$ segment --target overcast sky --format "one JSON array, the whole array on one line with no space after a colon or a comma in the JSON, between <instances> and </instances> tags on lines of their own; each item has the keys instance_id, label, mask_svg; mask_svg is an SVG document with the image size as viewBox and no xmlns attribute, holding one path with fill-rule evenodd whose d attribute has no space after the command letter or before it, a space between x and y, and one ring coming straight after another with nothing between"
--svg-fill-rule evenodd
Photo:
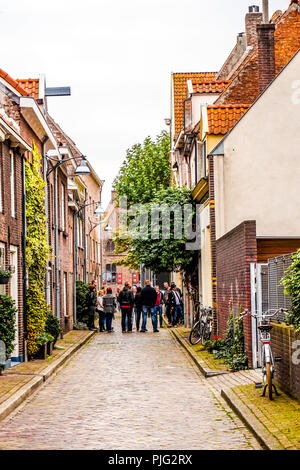
<instances>
[{"instance_id":1,"label":"overcast sky","mask_svg":"<svg viewBox=\"0 0 300 470\"><path fill-rule=\"evenodd\" d=\"M86 154L101 179L105 180L103 199L104 207L109 201L112 182L126 154L126 149L138 142L142 142L147 135L154 136L165 128L164 119L170 116L170 72L218 71L235 43L236 35L244 30L244 18L250 4L261 5L261 1L241 0L103 0L0 0L1 68L14 78L36 78L42 73L46 74L47 86L71 86L72 97L49 98L49 112L76 143L82 153ZM288 7L290 0L270 0L270 13Z\"/></svg>"}]
</instances>

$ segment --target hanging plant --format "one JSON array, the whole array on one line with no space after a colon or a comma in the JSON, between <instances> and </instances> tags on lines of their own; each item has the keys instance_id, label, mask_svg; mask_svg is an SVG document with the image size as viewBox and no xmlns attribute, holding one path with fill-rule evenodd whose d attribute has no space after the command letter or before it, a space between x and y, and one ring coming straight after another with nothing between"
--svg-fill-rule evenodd
<instances>
[{"instance_id":1,"label":"hanging plant","mask_svg":"<svg viewBox=\"0 0 300 470\"><path fill-rule=\"evenodd\" d=\"M26 248L26 267L28 275L28 285L26 294L27 312L27 339L28 355L31 356L37 352L39 348L37 338L45 332L45 328L48 308L45 299L45 277L48 260L51 249L47 242L47 219L45 213L45 183L40 173L41 163L41 157L35 144L33 144L32 163L26 162L25 167L26 216L27 225Z\"/></svg>"}]
</instances>

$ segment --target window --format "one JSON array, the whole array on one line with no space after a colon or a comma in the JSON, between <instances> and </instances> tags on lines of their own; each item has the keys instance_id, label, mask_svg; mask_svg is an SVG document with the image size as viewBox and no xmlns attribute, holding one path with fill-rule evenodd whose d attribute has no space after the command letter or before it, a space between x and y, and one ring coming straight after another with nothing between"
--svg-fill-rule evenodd
<instances>
[{"instance_id":1,"label":"window","mask_svg":"<svg viewBox=\"0 0 300 470\"><path fill-rule=\"evenodd\" d=\"M2 193L2 161L0 156L0 212L3 212L3 208Z\"/></svg>"},{"instance_id":2,"label":"window","mask_svg":"<svg viewBox=\"0 0 300 470\"><path fill-rule=\"evenodd\" d=\"M10 151L10 172L11 200L11 216L15 218L16 217L15 204L15 157L13 151Z\"/></svg>"},{"instance_id":3,"label":"window","mask_svg":"<svg viewBox=\"0 0 300 470\"><path fill-rule=\"evenodd\" d=\"M62 183L61 188L61 227L62 231L65 231L65 187Z\"/></svg>"},{"instance_id":4,"label":"window","mask_svg":"<svg viewBox=\"0 0 300 470\"><path fill-rule=\"evenodd\" d=\"M5 251L5 246L2 242L0 245L0 268L1 270L5 270L6 269L6 265L5 256L6 258ZM6 293L6 289L5 285L0 284L0 294L4 294Z\"/></svg>"},{"instance_id":5,"label":"window","mask_svg":"<svg viewBox=\"0 0 300 470\"><path fill-rule=\"evenodd\" d=\"M64 316L67 316L68 312L67 311L67 273L63 273L63 310Z\"/></svg>"}]
</instances>

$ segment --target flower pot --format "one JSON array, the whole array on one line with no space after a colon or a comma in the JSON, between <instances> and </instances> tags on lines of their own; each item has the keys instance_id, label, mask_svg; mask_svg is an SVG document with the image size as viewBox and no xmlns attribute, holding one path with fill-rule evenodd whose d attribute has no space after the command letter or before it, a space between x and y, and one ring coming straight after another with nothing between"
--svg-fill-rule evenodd
<instances>
[{"instance_id":1,"label":"flower pot","mask_svg":"<svg viewBox=\"0 0 300 470\"><path fill-rule=\"evenodd\" d=\"M38 351L34 354L34 358L37 359L41 359L45 360L47 357L47 344L43 345L41 345Z\"/></svg>"},{"instance_id":2,"label":"flower pot","mask_svg":"<svg viewBox=\"0 0 300 470\"><path fill-rule=\"evenodd\" d=\"M0 276L0 284L8 284L10 277L8 277Z\"/></svg>"},{"instance_id":3,"label":"flower pot","mask_svg":"<svg viewBox=\"0 0 300 470\"><path fill-rule=\"evenodd\" d=\"M52 355L54 345L53 342L48 342L47 345L47 355Z\"/></svg>"}]
</instances>

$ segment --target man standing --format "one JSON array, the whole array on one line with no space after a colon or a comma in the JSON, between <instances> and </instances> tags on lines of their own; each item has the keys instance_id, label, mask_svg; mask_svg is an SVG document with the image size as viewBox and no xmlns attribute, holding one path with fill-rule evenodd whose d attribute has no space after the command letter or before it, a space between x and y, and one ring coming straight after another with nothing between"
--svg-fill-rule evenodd
<instances>
[{"instance_id":1,"label":"man standing","mask_svg":"<svg viewBox=\"0 0 300 470\"><path fill-rule=\"evenodd\" d=\"M120 305L122 317L121 324L123 333L128 332L132 332L132 313L134 301L134 298L133 293L130 288L128 282L126 282L124 288L120 293L118 299L118 301ZM127 331L126 329L127 326Z\"/></svg>"},{"instance_id":2,"label":"man standing","mask_svg":"<svg viewBox=\"0 0 300 470\"><path fill-rule=\"evenodd\" d=\"M97 331L97 327L96 329L94 324L95 318L95 313L97 306L97 301L96 284L93 282L89 287L89 291L86 296L86 308L88 311L88 325L89 329L93 331Z\"/></svg>"},{"instance_id":3,"label":"man standing","mask_svg":"<svg viewBox=\"0 0 300 470\"><path fill-rule=\"evenodd\" d=\"M182 309L180 292L179 288L178 290L175 283L171 283L171 291L169 295L169 301L171 309L171 311L173 315L173 326L177 328L178 321L180 317L181 319L182 313Z\"/></svg>"},{"instance_id":4,"label":"man standing","mask_svg":"<svg viewBox=\"0 0 300 470\"><path fill-rule=\"evenodd\" d=\"M155 307L156 318L158 314L159 315L160 323L160 328L164 327L163 326L162 310L163 298L163 294L160 290L158 285L156 285L155 288L156 294L157 296L155 305L154 309Z\"/></svg>"},{"instance_id":5,"label":"man standing","mask_svg":"<svg viewBox=\"0 0 300 470\"><path fill-rule=\"evenodd\" d=\"M157 298L157 294L155 290L151 285L150 281L148 280L147 279L145 289L142 289L141 296L141 297L143 308L142 313L143 311L143 319L141 331L143 334L146 330L147 316L148 311L152 312L151 313L152 322L153 328L153 332L155 332L156 333L160 331L157 329L157 316L155 308L154 309Z\"/></svg>"},{"instance_id":6,"label":"man standing","mask_svg":"<svg viewBox=\"0 0 300 470\"><path fill-rule=\"evenodd\" d=\"M168 326L171 327L172 325L172 317L170 304L169 300L170 288L168 282L164 282L164 293L163 300L165 307L165 313L167 317L168 321Z\"/></svg>"}]
</instances>

